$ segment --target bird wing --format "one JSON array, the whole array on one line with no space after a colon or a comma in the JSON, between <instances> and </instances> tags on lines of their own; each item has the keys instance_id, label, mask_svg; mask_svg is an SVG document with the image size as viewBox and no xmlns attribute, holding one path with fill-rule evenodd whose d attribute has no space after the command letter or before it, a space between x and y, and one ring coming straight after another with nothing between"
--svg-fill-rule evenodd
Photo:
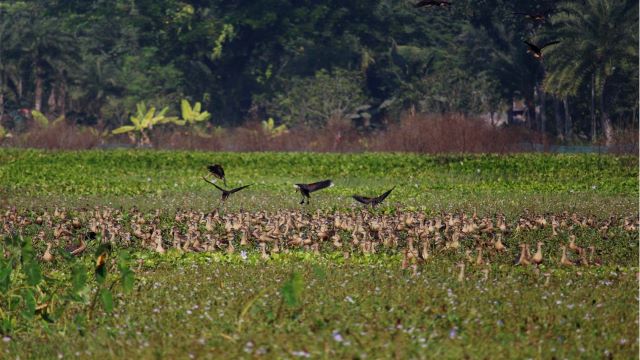
<instances>
[{"instance_id":1,"label":"bird wing","mask_svg":"<svg viewBox=\"0 0 640 360\"><path fill-rule=\"evenodd\" d=\"M230 195L231 194L239 191L252 185L250 184L248 185L243 186L230 190L229 191Z\"/></svg>"},{"instance_id":2,"label":"bird wing","mask_svg":"<svg viewBox=\"0 0 640 360\"><path fill-rule=\"evenodd\" d=\"M321 181L314 183L308 184L306 185L307 189L309 192L313 192L319 190L329 187L333 185L332 181L328 179L328 180Z\"/></svg>"},{"instance_id":3,"label":"bird wing","mask_svg":"<svg viewBox=\"0 0 640 360\"><path fill-rule=\"evenodd\" d=\"M377 203L379 203L383 201L395 188L395 185L394 187L384 193L376 198L375 199Z\"/></svg>"},{"instance_id":4,"label":"bird wing","mask_svg":"<svg viewBox=\"0 0 640 360\"><path fill-rule=\"evenodd\" d=\"M422 0L415 4L414 3L414 7L418 8L419 7L427 6L428 5L432 5L433 0Z\"/></svg>"},{"instance_id":5,"label":"bird wing","mask_svg":"<svg viewBox=\"0 0 640 360\"><path fill-rule=\"evenodd\" d=\"M372 200L372 198L362 196L358 195L353 195L352 198L361 203L366 204L370 204Z\"/></svg>"},{"instance_id":6,"label":"bird wing","mask_svg":"<svg viewBox=\"0 0 640 360\"><path fill-rule=\"evenodd\" d=\"M531 43L525 40L524 39L524 43L528 45L530 49L535 50L533 51L539 52L540 50L540 48L534 44Z\"/></svg>"},{"instance_id":7,"label":"bird wing","mask_svg":"<svg viewBox=\"0 0 640 360\"><path fill-rule=\"evenodd\" d=\"M560 43L560 41L559 41L555 40L557 41L552 41L548 43L547 43L541 47L539 48L542 49L543 49L548 46Z\"/></svg>"},{"instance_id":8,"label":"bird wing","mask_svg":"<svg viewBox=\"0 0 640 360\"><path fill-rule=\"evenodd\" d=\"M210 165L207 167L210 173L219 178L222 179L225 177L224 170L222 166L218 164L213 164L215 165Z\"/></svg>"},{"instance_id":9,"label":"bird wing","mask_svg":"<svg viewBox=\"0 0 640 360\"><path fill-rule=\"evenodd\" d=\"M203 180L208 183L214 186L218 189L223 192L227 191L226 190L220 187L213 182L212 182L208 180L204 177L203 176Z\"/></svg>"}]
</instances>

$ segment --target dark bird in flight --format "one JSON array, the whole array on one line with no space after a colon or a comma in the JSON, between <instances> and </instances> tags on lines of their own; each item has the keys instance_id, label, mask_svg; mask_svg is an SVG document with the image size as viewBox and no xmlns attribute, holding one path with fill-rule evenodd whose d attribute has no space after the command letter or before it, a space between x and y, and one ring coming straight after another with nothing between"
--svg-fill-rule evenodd
<instances>
[{"instance_id":1,"label":"dark bird in flight","mask_svg":"<svg viewBox=\"0 0 640 360\"><path fill-rule=\"evenodd\" d=\"M294 187L299 190L302 196L302 200L301 200L300 204L304 204L306 198L307 205L309 204L310 194L311 193L334 185L331 180L320 181L315 183L307 184L295 184Z\"/></svg>"},{"instance_id":2,"label":"dark bird in flight","mask_svg":"<svg viewBox=\"0 0 640 360\"><path fill-rule=\"evenodd\" d=\"M451 1L439 0L422 0L415 4L414 5L415 8L428 7L447 7L451 5Z\"/></svg>"},{"instance_id":3,"label":"dark bird in flight","mask_svg":"<svg viewBox=\"0 0 640 360\"><path fill-rule=\"evenodd\" d=\"M226 180L224 171L223 167L219 164L213 164L215 165L210 165L207 167L210 173L215 177L222 180L226 187Z\"/></svg>"},{"instance_id":4,"label":"dark bird in flight","mask_svg":"<svg viewBox=\"0 0 640 360\"><path fill-rule=\"evenodd\" d=\"M377 197L366 197L358 195L353 195L352 197L357 201L361 203L366 205L370 205L374 207L384 201L389 194L395 189L395 185L393 188L387 191L381 195Z\"/></svg>"},{"instance_id":5,"label":"dark bird in flight","mask_svg":"<svg viewBox=\"0 0 640 360\"><path fill-rule=\"evenodd\" d=\"M228 197L232 194L250 186L251 186L251 184L243 186L229 190L224 189L220 187L213 182L208 180L204 177L202 178L208 183L214 186L223 193L222 194L221 200L222 202L226 201Z\"/></svg>"},{"instance_id":6,"label":"dark bird in flight","mask_svg":"<svg viewBox=\"0 0 640 360\"><path fill-rule=\"evenodd\" d=\"M527 44L528 48L527 52L532 54L533 57L538 60L542 59L543 55L542 50L548 46L560 43L560 41L552 41L543 45L544 46L538 46L525 40L524 43Z\"/></svg>"},{"instance_id":7,"label":"dark bird in flight","mask_svg":"<svg viewBox=\"0 0 640 360\"><path fill-rule=\"evenodd\" d=\"M527 19L536 22L544 22L548 16L552 13L552 9L550 9L543 12L539 13L514 12L513 14L516 15L521 15L523 16Z\"/></svg>"}]
</instances>

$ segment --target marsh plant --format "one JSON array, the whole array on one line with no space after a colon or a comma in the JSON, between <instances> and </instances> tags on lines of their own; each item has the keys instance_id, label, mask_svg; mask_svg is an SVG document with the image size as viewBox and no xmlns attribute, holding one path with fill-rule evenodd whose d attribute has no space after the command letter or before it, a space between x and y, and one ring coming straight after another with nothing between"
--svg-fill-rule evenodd
<instances>
[{"instance_id":1,"label":"marsh plant","mask_svg":"<svg viewBox=\"0 0 640 360\"><path fill-rule=\"evenodd\" d=\"M129 256L127 252L112 253L110 245L106 244L98 246L94 257L75 257L64 250L56 251L56 257L48 249L43 257L37 257L31 239L13 234L4 237L0 245L0 251L5 255L0 258L0 333L7 338L29 330L37 320L49 323L55 323L64 318L72 319L78 329L82 330L88 321L99 317L98 306L102 308L102 314L112 312L115 306L114 293L128 293L134 288L134 272L129 268ZM43 262L53 262L55 267L45 266Z\"/></svg>"}]
</instances>

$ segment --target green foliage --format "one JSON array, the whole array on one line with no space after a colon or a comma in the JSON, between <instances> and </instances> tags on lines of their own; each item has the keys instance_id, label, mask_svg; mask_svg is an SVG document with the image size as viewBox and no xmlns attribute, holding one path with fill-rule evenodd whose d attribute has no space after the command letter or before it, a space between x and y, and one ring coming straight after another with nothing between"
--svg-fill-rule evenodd
<instances>
[{"instance_id":1,"label":"green foliage","mask_svg":"<svg viewBox=\"0 0 640 360\"><path fill-rule=\"evenodd\" d=\"M275 115L281 119L288 126L293 126L299 124L305 124L315 126L322 126L333 117L341 118L351 114L358 107L366 103L367 99L362 89L363 77L358 73L337 69L331 72L323 70L316 72L315 77L293 79L285 93L279 94L270 105Z\"/></svg>"},{"instance_id":2,"label":"green foliage","mask_svg":"<svg viewBox=\"0 0 640 360\"><path fill-rule=\"evenodd\" d=\"M174 120L173 123L180 125L184 125L186 124L191 125L208 120L211 116L209 112L205 111L201 111L201 102L196 102L193 107L189 104L188 100L184 99L181 102L181 108L182 120Z\"/></svg>"},{"instance_id":3,"label":"green foliage","mask_svg":"<svg viewBox=\"0 0 640 360\"><path fill-rule=\"evenodd\" d=\"M298 307L301 303L301 297L304 286L303 280L300 274L296 272L293 272L287 281L285 281L281 289L281 294L284 300L285 304L291 307Z\"/></svg>"},{"instance_id":4,"label":"green foliage","mask_svg":"<svg viewBox=\"0 0 640 360\"><path fill-rule=\"evenodd\" d=\"M287 132L287 126L283 124L279 125L280 126L275 126L275 122L273 118L269 118L268 120L264 121L262 121L262 127L263 131L271 137L277 137Z\"/></svg>"},{"instance_id":5,"label":"green foliage","mask_svg":"<svg viewBox=\"0 0 640 360\"><path fill-rule=\"evenodd\" d=\"M50 126L54 126L65 120L65 116L61 115L52 121L49 121L49 120L45 115L40 112L36 110L32 110L31 113L33 118L39 126L43 128L47 128Z\"/></svg>"},{"instance_id":6,"label":"green foliage","mask_svg":"<svg viewBox=\"0 0 640 360\"><path fill-rule=\"evenodd\" d=\"M82 313L75 316L81 324L85 318L92 318L97 297L106 313L112 312L115 306L113 295L114 286L120 281L124 294L132 291L135 276L129 266L129 255L124 252L119 255L118 268L120 276L114 280L107 277L109 265L106 261L107 252L99 250L100 254L97 258L94 281L89 280L87 267L83 259L60 259L54 268L42 266L36 254L30 238L24 238L17 236L5 236L0 246L0 250L5 256L0 257L0 334L13 336L38 326L35 315L39 314L42 320L51 323L64 319L66 313ZM91 303L88 298L92 286L96 298Z\"/></svg>"},{"instance_id":7,"label":"green foliage","mask_svg":"<svg viewBox=\"0 0 640 360\"><path fill-rule=\"evenodd\" d=\"M139 138L136 143L140 146L145 145L151 145L150 139L145 131L152 129L154 125L165 124L169 122L174 122L178 119L175 117L168 117L164 115L169 109L167 106L157 113L155 107L147 108L144 102L139 102L136 107L136 114L131 116L130 120L133 125L128 125L122 126L112 131L113 134L119 134L131 132L139 132Z\"/></svg>"},{"instance_id":8,"label":"green foliage","mask_svg":"<svg viewBox=\"0 0 640 360\"><path fill-rule=\"evenodd\" d=\"M460 358L467 354L490 359L497 353L529 358L552 353L559 358L599 358L607 350L622 358L634 358L637 352L637 327L628 324L639 316L635 297L637 293L636 265L569 269L553 266L539 270L494 264L488 267L488 280L484 280L483 268L467 267L466 282L458 283L455 262L464 259L464 251L421 266L415 276L400 269L401 259L378 254L367 259L353 258L351 262L340 262L327 257L303 258L297 254L282 255L282 261L248 263L219 261L207 252L176 257L137 253L134 257L145 260L144 293L123 294L116 315L92 321L82 316L66 318L44 330L39 328L13 339L5 357L51 358L61 354L65 357L89 351L92 357L109 358L133 357L144 358L151 352L162 358L182 358L187 352L196 358L207 357L213 350L231 358L260 357L263 351L276 358L293 358L298 352L321 358L330 352L337 358L412 358L429 351L444 358ZM279 288L294 272L305 285L304 303L298 316L276 318L275 313L281 300ZM314 268L322 268L327 277L319 281ZM241 328L236 327L238 316L245 309ZM618 247L625 248L625 243L610 239ZM91 336L78 337L76 328ZM125 347L133 341L142 345ZM45 333L48 341L41 341Z\"/></svg>"}]
</instances>

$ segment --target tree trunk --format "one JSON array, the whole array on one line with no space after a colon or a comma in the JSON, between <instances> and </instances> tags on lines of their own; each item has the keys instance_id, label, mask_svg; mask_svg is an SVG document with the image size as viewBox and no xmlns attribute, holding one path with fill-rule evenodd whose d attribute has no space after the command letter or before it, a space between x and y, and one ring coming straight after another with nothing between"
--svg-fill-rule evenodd
<instances>
[{"instance_id":1,"label":"tree trunk","mask_svg":"<svg viewBox=\"0 0 640 360\"><path fill-rule=\"evenodd\" d=\"M544 91L540 85L539 84L539 89L540 113L540 124L539 122L540 130L541 134L544 136L546 132L546 95Z\"/></svg>"},{"instance_id":2,"label":"tree trunk","mask_svg":"<svg viewBox=\"0 0 640 360\"><path fill-rule=\"evenodd\" d=\"M565 124L564 122L565 128L565 137L567 140L571 140L573 133L573 128L571 116L569 108L569 103L568 98L564 98L564 109L565 117L564 115Z\"/></svg>"},{"instance_id":3,"label":"tree trunk","mask_svg":"<svg viewBox=\"0 0 640 360\"><path fill-rule=\"evenodd\" d=\"M35 110L40 111L41 113L42 109L43 85L44 81L40 73L40 69L36 67L35 76L36 76L35 83L35 89L34 94L35 92L34 106Z\"/></svg>"},{"instance_id":4,"label":"tree trunk","mask_svg":"<svg viewBox=\"0 0 640 360\"><path fill-rule=\"evenodd\" d=\"M564 134L562 120L560 112L560 102L555 96L553 99L554 114L556 129L556 135L559 140L562 141L564 140Z\"/></svg>"},{"instance_id":5,"label":"tree trunk","mask_svg":"<svg viewBox=\"0 0 640 360\"><path fill-rule=\"evenodd\" d=\"M540 118L540 110L539 103L540 105L538 86L536 86L538 85L534 86L533 109L533 120L531 125L531 129L534 130L539 130Z\"/></svg>"},{"instance_id":6,"label":"tree trunk","mask_svg":"<svg viewBox=\"0 0 640 360\"><path fill-rule=\"evenodd\" d=\"M591 132L590 136L592 142L596 142L597 138L596 127L595 104L595 74L593 74L591 80L591 105L590 109L591 123Z\"/></svg>"},{"instance_id":7,"label":"tree trunk","mask_svg":"<svg viewBox=\"0 0 640 360\"><path fill-rule=\"evenodd\" d=\"M4 97L7 79L7 77L4 72L0 72L0 121L1 123L4 113Z\"/></svg>"},{"instance_id":8,"label":"tree trunk","mask_svg":"<svg viewBox=\"0 0 640 360\"><path fill-rule=\"evenodd\" d=\"M600 92L599 101L601 116L601 125L603 133L605 137L605 145L608 146L612 145L613 141L613 129L612 125L611 120L605 107L605 93L606 79L603 79L602 87Z\"/></svg>"},{"instance_id":9,"label":"tree trunk","mask_svg":"<svg viewBox=\"0 0 640 360\"><path fill-rule=\"evenodd\" d=\"M56 106L58 110L61 113L58 115L66 115L66 84L64 80L63 80L59 82L59 84L57 90Z\"/></svg>"},{"instance_id":10,"label":"tree trunk","mask_svg":"<svg viewBox=\"0 0 640 360\"><path fill-rule=\"evenodd\" d=\"M51 87L51 89L50 94L47 101L47 109L48 113L56 115L57 114L56 103L56 90L55 85Z\"/></svg>"}]
</instances>

